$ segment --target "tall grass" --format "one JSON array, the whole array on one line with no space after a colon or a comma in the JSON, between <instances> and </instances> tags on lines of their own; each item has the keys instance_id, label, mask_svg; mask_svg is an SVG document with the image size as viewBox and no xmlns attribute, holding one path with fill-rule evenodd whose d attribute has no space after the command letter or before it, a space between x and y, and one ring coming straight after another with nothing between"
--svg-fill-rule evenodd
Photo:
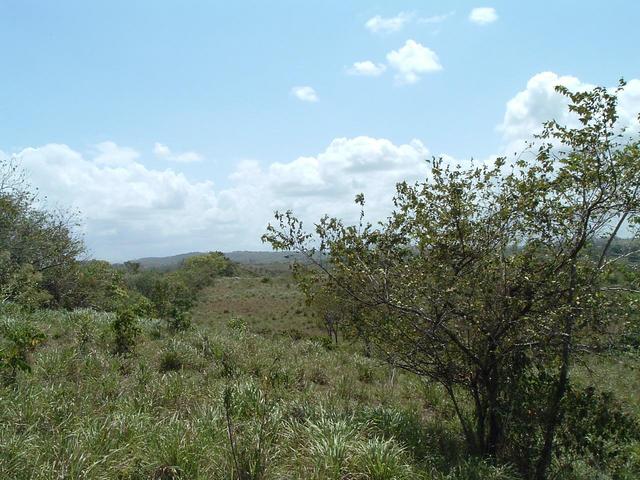
<instances>
[{"instance_id":1,"label":"tall grass","mask_svg":"<svg viewBox=\"0 0 640 480\"><path fill-rule=\"evenodd\" d=\"M512 469L469 459L463 448L462 436L445 401L436 388L406 374L398 374L390 385L388 367L343 349L329 351L316 341L255 335L245 328L201 322L185 332L170 331L162 322L142 320L134 354L113 355L112 315L86 311L11 313L12 321L27 321L45 333L47 339L30 354L31 371L17 371L15 382L0 385L0 477L15 479L257 479L517 479ZM640 463L640 449L629 444L617 478L631 478ZM595 478L593 468L578 458L571 478Z\"/></svg>"}]
</instances>

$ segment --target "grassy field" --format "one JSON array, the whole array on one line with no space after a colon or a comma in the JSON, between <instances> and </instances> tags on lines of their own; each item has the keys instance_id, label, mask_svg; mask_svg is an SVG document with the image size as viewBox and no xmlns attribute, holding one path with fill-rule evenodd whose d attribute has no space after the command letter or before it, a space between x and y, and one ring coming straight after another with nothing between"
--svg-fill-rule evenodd
<instances>
[{"instance_id":1,"label":"grassy field","mask_svg":"<svg viewBox=\"0 0 640 480\"><path fill-rule=\"evenodd\" d=\"M640 419L640 359L637 353L630 353L618 352L614 354L591 356L586 363L575 370L575 374L584 385L595 385L603 391L615 392L615 396L620 402L623 408L631 414Z\"/></svg>"},{"instance_id":2,"label":"grassy field","mask_svg":"<svg viewBox=\"0 0 640 480\"><path fill-rule=\"evenodd\" d=\"M111 313L46 311L27 314L9 310L2 311L3 322L30 322L45 331L46 341L35 349L31 359L32 371L19 373L16 384L0 386L0 477L15 479L498 479L519 479L509 467L488 465L468 457L453 411L438 387L359 354L355 345L328 349L316 340L322 333L289 276L220 278L215 285L203 291L193 311L193 328L174 334L160 320L142 320L135 353L126 357L112 354ZM639 413L637 357L599 358L589 375L584 369L579 374L617 392L630 410ZM633 478L640 461L640 444L629 445L620 471L629 476L613 476L580 459L570 479Z\"/></svg>"},{"instance_id":3,"label":"grassy field","mask_svg":"<svg viewBox=\"0 0 640 480\"><path fill-rule=\"evenodd\" d=\"M193 319L198 325L223 324L234 318L245 321L251 331L266 334L298 333L307 336L321 335L323 331L319 326L315 313L305 306L302 295L289 275L277 275L273 276L248 276L220 278L215 285L204 290L193 310Z\"/></svg>"}]
</instances>

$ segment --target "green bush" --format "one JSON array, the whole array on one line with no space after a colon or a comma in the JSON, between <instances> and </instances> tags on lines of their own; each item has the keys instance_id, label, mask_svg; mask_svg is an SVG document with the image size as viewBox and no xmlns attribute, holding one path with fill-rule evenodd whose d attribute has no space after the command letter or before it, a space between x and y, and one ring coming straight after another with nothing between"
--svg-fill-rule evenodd
<instances>
[{"instance_id":1,"label":"green bush","mask_svg":"<svg viewBox=\"0 0 640 480\"><path fill-rule=\"evenodd\" d=\"M565 398L565 422L558 439L560 452L559 456L562 462L562 457L573 458L578 457L588 459L591 464L603 470L609 465L617 465L623 461L622 457L628 454L626 448L631 442L640 442L640 422L635 418L627 414L611 392L600 392L593 387L582 388L572 387Z\"/></svg>"},{"instance_id":2,"label":"green bush","mask_svg":"<svg viewBox=\"0 0 640 480\"><path fill-rule=\"evenodd\" d=\"M189 312L176 307L175 307L170 315L167 319L167 325L170 331L175 332L182 332L188 330L191 326L191 316Z\"/></svg>"},{"instance_id":3,"label":"green bush","mask_svg":"<svg viewBox=\"0 0 640 480\"><path fill-rule=\"evenodd\" d=\"M497 466L476 458L471 458L454 467L448 475L442 477L443 480L521 480L521 477L508 465Z\"/></svg>"},{"instance_id":4,"label":"green bush","mask_svg":"<svg viewBox=\"0 0 640 480\"><path fill-rule=\"evenodd\" d=\"M378 437L374 437L357 443L354 449L353 458L351 459L349 469L356 478L360 477L372 480L405 480L415 479L416 475L410 464L409 459L404 449L397 444L393 439L383 439Z\"/></svg>"},{"instance_id":5,"label":"green bush","mask_svg":"<svg viewBox=\"0 0 640 480\"><path fill-rule=\"evenodd\" d=\"M0 370L5 382L12 383L16 382L18 371L31 372L30 356L37 346L45 340L45 335L39 328L24 319L6 318L0 322Z\"/></svg>"},{"instance_id":6,"label":"green bush","mask_svg":"<svg viewBox=\"0 0 640 480\"><path fill-rule=\"evenodd\" d=\"M123 355L132 353L135 347L137 338L141 331L138 321L138 317L134 309L130 307L122 307L116 314L116 316L111 326L114 334L114 346L113 350L115 354Z\"/></svg>"},{"instance_id":7,"label":"green bush","mask_svg":"<svg viewBox=\"0 0 640 480\"><path fill-rule=\"evenodd\" d=\"M245 333L248 328L247 322L243 318L234 316L227 321L227 327L231 330L237 333Z\"/></svg>"}]
</instances>

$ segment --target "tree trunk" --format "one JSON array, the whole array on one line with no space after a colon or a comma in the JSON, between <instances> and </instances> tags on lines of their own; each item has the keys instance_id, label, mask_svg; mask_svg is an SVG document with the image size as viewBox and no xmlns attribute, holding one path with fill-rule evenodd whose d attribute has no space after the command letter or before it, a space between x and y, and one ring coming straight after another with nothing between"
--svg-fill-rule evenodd
<instances>
[{"instance_id":1,"label":"tree trunk","mask_svg":"<svg viewBox=\"0 0 640 480\"><path fill-rule=\"evenodd\" d=\"M462 412L456 399L455 394L453 389L453 385L449 384L445 382L441 382L453 404L456 415L457 416L464 433L467 443L467 445L471 451L479 451L478 440L472 429L465 418Z\"/></svg>"},{"instance_id":2,"label":"tree trunk","mask_svg":"<svg viewBox=\"0 0 640 480\"><path fill-rule=\"evenodd\" d=\"M471 387L471 391L475 406L475 418L476 428L474 433L475 437L475 445L476 453L483 455L487 455L485 426L486 422L485 407L479 388L477 379L482 377L481 373L476 373L476 377L472 383Z\"/></svg>"},{"instance_id":3,"label":"tree trunk","mask_svg":"<svg viewBox=\"0 0 640 480\"><path fill-rule=\"evenodd\" d=\"M575 319L575 301L576 279L577 274L575 259L571 265L570 278L569 301L570 309L567 313L564 321L562 350L561 357L561 366L557 384L546 416L543 447L537 464L535 476L536 480L546 480L549 467L551 463L556 431L562 420L563 413L562 408L562 401L565 395L567 389L572 345L572 336Z\"/></svg>"},{"instance_id":4,"label":"tree trunk","mask_svg":"<svg viewBox=\"0 0 640 480\"><path fill-rule=\"evenodd\" d=\"M487 381L488 409L487 407L488 425L488 435L486 448L487 454L493 458L497 458L498 448L502 440L502 428L500 416L500 409L498 395L499 385L499 381L496 370L492 368Z\"/></svg>"}]
</instances>

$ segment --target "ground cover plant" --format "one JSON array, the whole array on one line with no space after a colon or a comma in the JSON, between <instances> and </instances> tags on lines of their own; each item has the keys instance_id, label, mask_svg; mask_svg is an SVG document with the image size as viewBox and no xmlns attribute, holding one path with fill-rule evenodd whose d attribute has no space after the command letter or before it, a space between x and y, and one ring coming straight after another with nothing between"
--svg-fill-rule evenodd
<instances>
[{"instance_id":1,"label":"ground cover plant","mask_svg":"<svg viewBox=\"0 0 640 480\"><path fill-rule=\"evenodd\" d=\"M254 333L234 323L195 323L188 331L176 332L158 320L140 319L135 355L114 354L112 324L115 314L84 310L23 312L4 308L2 317L31 326L45 339L31 350L28 370L21 370L1 387L0 471L8 478L390 478L460 479L467 478L521 479L511 465L493 465L470 455L444 390L416 376L393 371L391 367L347 347L328 349L318 341ZM636 426L638 403L612 401L598 391L585 395L581 389L572 399L576 414L560 435L567 454L553 468L561 469L565 478L635 478L640 460ZM598 358L606 372L578 373L590 385L613 381L613 392L628 381L626 370L620 376L619 357L604 355ZM624 360L638 385L640 362L636 356ZM581 429L588 433L589 442L571 436Z\"/></svg>"}]
</instances>

